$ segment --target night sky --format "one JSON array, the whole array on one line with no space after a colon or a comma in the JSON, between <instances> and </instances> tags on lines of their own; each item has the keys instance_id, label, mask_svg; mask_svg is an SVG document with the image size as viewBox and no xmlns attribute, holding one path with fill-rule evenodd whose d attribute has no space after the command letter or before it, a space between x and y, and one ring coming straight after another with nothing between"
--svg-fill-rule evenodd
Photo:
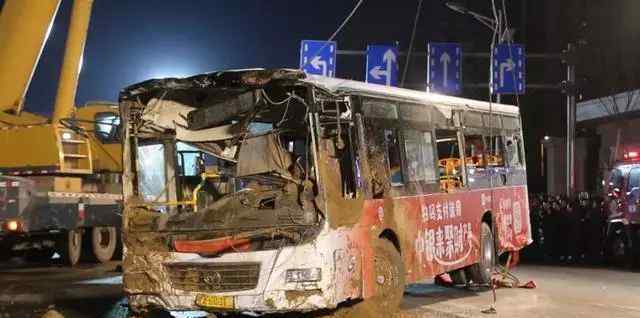
<instances>
[{"instance_id":1,"label":"night sky","mask_svg":"<svg viewBox=\"0 0 640 318\"><path fill-rule=\"evenodd\" d=\"M263 67L267 68L298 67L300 39L326 40L355 5L356 0L295 1L291 0L185 0L181 1L159 0L132 1L126 0L95 0L76 103L81 105L91 100L116 101L120 90L128 85L151 78L188 75L224 69ZM569 41L586 40L588 44L580 49L578 61L578 77L584 85L579 94L586 99L611 94L640 86L640 22L636 16L640 9L640 0L506 0L511 23L517 30L515 42L525 43L528 52L559 53ZM367 44L397 43L401 51L407 50L418 0L365 0L363 5L336 39L339 49L365 50ZM544 183L539 170L539 142L544 135L563 136L565 119L564 98L561 92L529 89L521 99L529 166L529 185L534 191L542 188ZM442 0L424 0L414 50L425 52L427 41L460 42L466 52L489 52L490 31L469 17L449 10ZM27 97L26 109L38 113L50 113L54 99L71 7L71 0L64 0ZM528 60L528 83L557 84L564 78L564 66L558 61L544 62ZM338 56L336 76L360 80L364 78L365 58ZM488 61L468 60L463 63L463 78L466 83L487 83ZM413 58L406 81L408 87L424 88L426 79L426 59ZM462 0L471 10L490 16L490 0ZM487 99L487 89L464 89L463 97ZM515 103L514 99L506 98L506 103Z\"/></svg>"},{"instance_id":2,"label":"night sky","mask_svg":"<svg viewBox=\"0 0 640 318\"><path fill-rule=\"evenodd\" d=\"M130 84L156 77L181 76L229 68L274 67L298 67L299 41L303 39L327 39L353 7L356 1L315 1L312 6L308 1L276 0L213 1L207 0L173 1L153 0L137 1L115 0L95 0L77 98L78 105L93 100L116 100L119 90ZM366 1L351 21L337 38L339 49L364 49L367 44L399 43L402 50L407 48L418 1L396 1L392 7L388 1ZM60 67L72 1L64 0L27 97L27 110L42 113L50 113ZM425 50L427 40L440 41L467 41L473 39L486 39L478 44L480 48L488 47L489 30L481 28L468 32L462 28L475 24L467 18L448 10L441 1L425 1L416 41L416 50ZM364 75L364 59L357 57L338 57L338 77L362 79ZM417 59L410 70L408 83L424 84L426 63L425 59Z\"/></svg>"}]
</instances>

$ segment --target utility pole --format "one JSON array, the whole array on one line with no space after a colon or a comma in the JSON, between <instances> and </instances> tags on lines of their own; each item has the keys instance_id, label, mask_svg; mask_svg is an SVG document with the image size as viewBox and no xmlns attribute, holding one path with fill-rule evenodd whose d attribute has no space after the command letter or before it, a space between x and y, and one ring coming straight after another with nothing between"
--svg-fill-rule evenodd
<instances>
[{"instance_id":1,"label":"utility pole","mask_svg":"<svg viewBox=\"0 0 640 318\"><path fill-rule=\"evenodd\" d=\"M566 195L571 196L575 190L575 149L576 127L576 79L575 56L575 48L573 44L569 43L565 52L565 58L563 62L567 64L566 77L566 82L564 83L566 96L567 125L566 152L567 171L566 178Z\"/></svg>"}]
</instances>

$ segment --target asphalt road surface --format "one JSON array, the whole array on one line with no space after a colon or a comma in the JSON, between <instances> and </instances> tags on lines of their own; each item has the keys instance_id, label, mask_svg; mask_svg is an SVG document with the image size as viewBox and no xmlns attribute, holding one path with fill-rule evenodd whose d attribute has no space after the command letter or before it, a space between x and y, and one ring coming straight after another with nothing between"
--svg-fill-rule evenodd
<instances>
[{"instance_id":1,"label":"asphalt road surface","mask_svg":"<svg viewBox=\"0 0 640 318\"><path fill-rule=\"evenodd\" d=\"M427 282L408 287L402 307L396 317L583 317L640 317L640 273L604 268L561 267L534 265L524 265L513 271L522 282L534 280L537 289L497 289L496 294L497 300L494 305L491 291L441 287ZM121 293L121 276L117 262L100 265L85 265L72 269L55 264L40 264L26 263L18 258L0 265L0 318L27 317L41 317L53 308L64 317L89 317L126 318L126 302ZM482 313L492 307L496 309L496 314Z\"/></svg>"}]
</instances>

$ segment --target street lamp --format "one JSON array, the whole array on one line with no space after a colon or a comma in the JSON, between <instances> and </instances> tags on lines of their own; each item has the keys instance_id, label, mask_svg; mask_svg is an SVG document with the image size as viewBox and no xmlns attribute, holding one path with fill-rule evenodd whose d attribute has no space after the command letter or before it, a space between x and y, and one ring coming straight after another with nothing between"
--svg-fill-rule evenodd
<instances>
[{"instance_id":1,"label":"street lamp","mask_svg":"<svg viewBox=\"0 0 640 318\"><path fill-rule=\"evenodd\" d=\"M463 5L459 3L455 2L446 2L445 5L450 9L459 13L463 14L467 14L468 11L466 7Z\"/></svg>"},{"instance_id":2,"label":"street lamp","mask_svg":"<svg viewBox=\"0 0 640 318\"><path fill-rule=\"evenodd\" d=\"M450 1L445 3L448 8L458 13L470 16L487 27L492 31L500 36L500 42L512 42L515 33L515 29L509 28L506 25L503 32L502 23L505 20L503 16L501 11L497 11L497 18L495 19L486 16L468 9L465 5L455 1Z\"/></svg>"},{"instance_id":3,"label":"street lamp","mask_svg":"<svg viewBox=\"0 0 640 318\"><path fill-rule=\"evenodd\" d=\"M495 32L498 24L496 20L485 16L476 12L470 10L464 5L458 2L453 1L449 1L444 4L450 9L461 14L468 15L472 16L472 17L486 26L490 29Z\"/></svg>"}]
</instances>

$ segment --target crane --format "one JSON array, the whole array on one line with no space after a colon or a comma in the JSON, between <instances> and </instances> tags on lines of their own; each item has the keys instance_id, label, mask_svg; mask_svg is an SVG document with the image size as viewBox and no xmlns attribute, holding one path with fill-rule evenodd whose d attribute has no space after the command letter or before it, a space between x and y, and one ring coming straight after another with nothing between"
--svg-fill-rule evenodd
<instances>
[{"instance_id":1,"label":"crane","mask_svg":"<svg viewBox=\"0 0 640 318\"><path fill-rule=\"evenodd\" d=\"M77 108L75 99L91 15L93 0L74 0L61 70L58 81L52 116L48 117L25 111L25 97L63 0L6 0L0 12L0 79L0 153L0 209L0 255L20 253L35 258L47 258L57 251L68 264L74 265L82 258L92 258L99 261L108 261L117 252L121 190L121 149L118 137L119 116L116 104L105 102L93 102Z\"/></svg>"}]
</instances>

